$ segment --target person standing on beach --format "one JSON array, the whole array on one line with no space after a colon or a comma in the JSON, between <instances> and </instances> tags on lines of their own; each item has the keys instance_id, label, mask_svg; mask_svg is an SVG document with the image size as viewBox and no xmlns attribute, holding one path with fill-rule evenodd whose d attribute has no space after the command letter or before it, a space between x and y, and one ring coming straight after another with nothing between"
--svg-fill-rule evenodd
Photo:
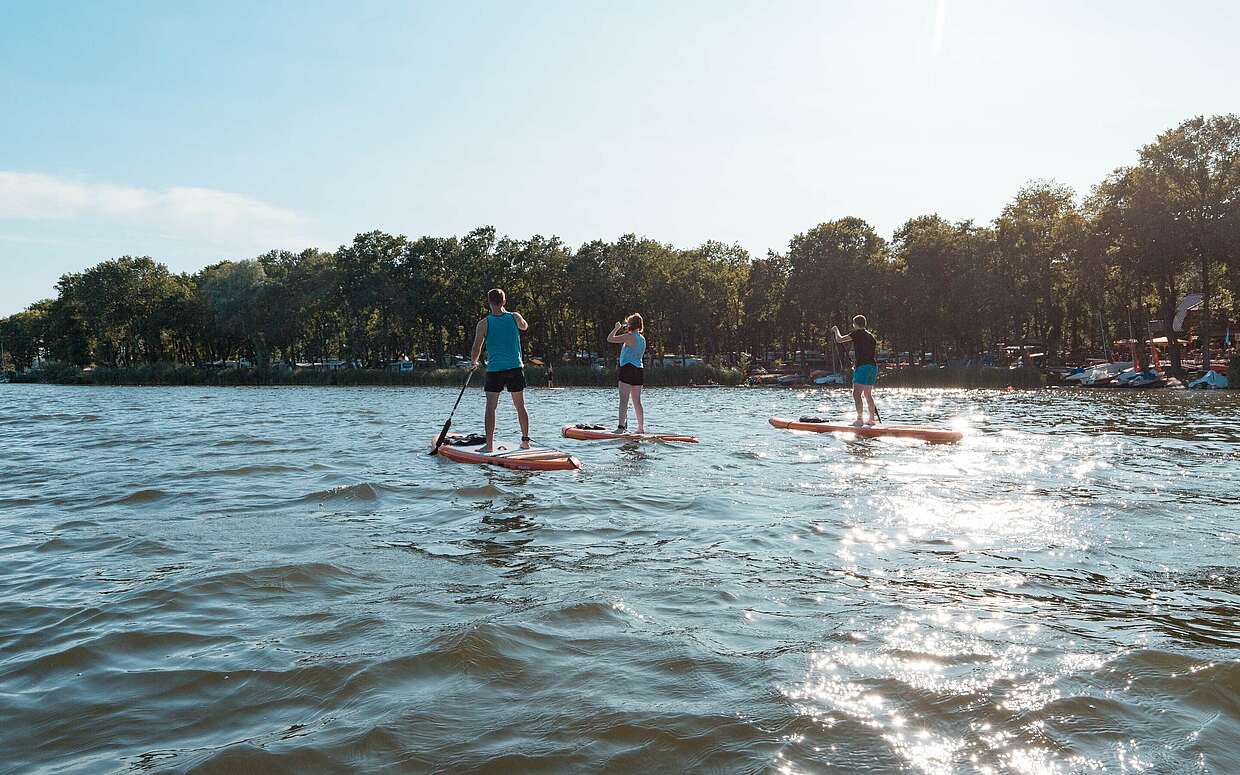
<instances>
[{"instance_id":1,"label":"person standing on beach","mask_svg":"<svg viewBox=\"0 0 1240 775\"><path fill-rule=\"evenodd\" d=\"M487 354L487 364L485 388L486 402L485 419L486 445L480 452L489 453L494 449L496 411L501 391L508 389L517 413L522 433L521 449L530 449L529 420L524 401L525 378L521 353L520 332L528 329L528 323L520 314L506 309L506 293L497 287L489 291L486 297L491 313L478 322L471 355L471 368L478 368L484 344Z\"/></svg>"},{"instance_id":2,"label":"person standing on beach","mask_svg":"<svg viewBox=\"0 0 1240 775\"><path fill-rule=\"evenodd\" d=\"M853 342L855 366L853 373L853 394L856 412L855 426L872 425L878 423L878 412L873 396L873 389L876 382L878 372L876 358L876 338L867 330L867 321L864 315L858 315L853 318L853 329L849 335L841 335L837 326L832 326L832 333L837 344ZM869 419L863 423L863 399L868 405Z\"/></svg>"},{"instance_id":3,"label":"person standing on beach","mask_svg":"<svg viewBox=\"0 0 1240 775\"><path fill-rule=\"evenodd\" d=\"M622 322L617 322L608 337L609 342L623 345L620 352L618 377L619 399L618 423L616 433L627 433L628 404L631 398L637 420L639 434L645 433L644 426L644 411L641 399L641 394L644 383L643 357L646 348L643 317L638 313L633 313Z\"/></svg>"}]
</instances>

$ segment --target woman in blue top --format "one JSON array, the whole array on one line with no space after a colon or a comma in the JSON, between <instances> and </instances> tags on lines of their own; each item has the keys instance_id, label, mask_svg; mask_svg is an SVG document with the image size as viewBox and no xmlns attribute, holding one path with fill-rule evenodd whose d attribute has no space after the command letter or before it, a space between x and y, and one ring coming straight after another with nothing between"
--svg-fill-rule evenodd
<instances>
[{"instance_id":1,"label":"woman in blue top","mask_svg":"<svg viewBox=\"0 0 1240 775\"><path fill-rule=\"evenodd\" d=\"M643 334L644 324L642 316L638 313L633 313L622 322L617 322L608 338L611 343L622 344L619 361L619 417L617 433L627 432L628 403L631 397L638 425L637 433L644 433L644 414L641 398L642 387L644 383L643 358L646 347L646 341Z\"/></svg>"}]
</instances>

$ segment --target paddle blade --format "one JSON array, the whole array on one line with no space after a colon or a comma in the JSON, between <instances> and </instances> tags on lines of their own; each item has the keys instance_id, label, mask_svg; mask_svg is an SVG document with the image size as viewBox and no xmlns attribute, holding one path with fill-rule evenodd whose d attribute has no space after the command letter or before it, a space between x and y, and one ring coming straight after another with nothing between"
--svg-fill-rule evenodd
<instances>
[{"instance_id":1,"label":"paddle blade","mask_svg":"<svg viewBox=\"0 0 1240 775\"><path fill-rule=\"evenodd\" d=\"M437 453L438 449L445 441L451 425L451 417L445 423L432 449L429 454L433 456Z\"/></svg>"}]
</instances>

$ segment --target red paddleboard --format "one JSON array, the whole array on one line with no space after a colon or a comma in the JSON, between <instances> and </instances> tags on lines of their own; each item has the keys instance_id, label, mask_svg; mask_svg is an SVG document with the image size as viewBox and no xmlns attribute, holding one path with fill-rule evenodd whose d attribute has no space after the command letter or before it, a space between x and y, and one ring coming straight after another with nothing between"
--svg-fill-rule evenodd
<instances>
[{"instance_id":1,"label":"red paddleboard","mask_svg":"<svg viewBox=\"0 0 1240 775\"><path fill-rule=\"evenodd\" d=\"M662 434L616 433L604 430L599 430L579 428L573 425L565 425L562 429L562 435L567 438L579 440L612 440L657 441L691 443L698 443L698 438L690 435L676 434Z\"/></svg>"},{"instance_id":2,"label":"red paddleboard","mask_svg":"<svg viewBox=\"0 0 1240 775\"><path fill-rule=\"evenodd\" d=\"M855 426L850 424L819 422L809 422L773 417L768 420L773 427L785 429L826 433L848 433L868 438L889 437L913 438L935 443L951 443L960 441L963 437L963 433L953 429L918 426L892 426L880 424L872 426Z\"/></svg>"},{"instance_id":3,"label":"red paddleboard","mask_svg":"<svg viewBox=\"0 0 1240 775\"><path fill-rule=\"evenodd\" d=\"M523 450L516 445L509 447L497 443L494 450L488 453L481 452L482 444L463 446L454 446L449 443L453 438L460 438L461 434L449 433L444 444L437 449L439 455L455 462L466 463L495 465L518 470L572 470L581 468L581 461L573 456L557 450L535 447ZM437 433L432 445L438 437Z\"/></svg>"}]
</instances>

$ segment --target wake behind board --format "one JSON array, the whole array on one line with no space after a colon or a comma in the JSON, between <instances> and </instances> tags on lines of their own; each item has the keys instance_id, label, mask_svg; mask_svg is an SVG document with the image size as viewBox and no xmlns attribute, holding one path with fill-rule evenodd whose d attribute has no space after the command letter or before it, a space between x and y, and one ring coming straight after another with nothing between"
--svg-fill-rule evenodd
<instances>
[{"instance_id":1,"label":"wake behind board","mask_svg":"<svg viewBox=\"0 0 1240 775\"><path fill-rule=\"evenodd\" d=\"M564 425L562 429L562 435L567 438L579 440L622 440L645 441L658 441L688 443L698 443L698 438L692 435L678 434L661 434L617 433L591 427L581 427L574 425Z\"/></svg>"},{"instance_id":2,"label":"wake behind board","mask_svg":"<svg viewBox=\"0 0 1240 775\"><path fill-rule=\"evenodd\" d=\"M880 425L859 427L849 424L792 420L771 416L768 423L777 428L824 433L848 433L867 438L892 437L912 438L934 443L951 443L960 441L963 437L963 433L953 429L918 426L900 426Z\"/></svg>"},{"instance_id":3,"label":"wake behind board","mask_svg":"<svg viewBox=\"0 0 1240 775\"><path fill-rule=\"evenodd\" d=\"M486 453L480 452L485 443L459 445L451 443L463 439L462 434L449 433L444 443L438 449L438 454L452 461L463 463L495 465L518 470L572 470L581 468L580 459L561 451L537 447L523 450L517 445L510 446L497 444L492 452ZM432 440L432 446L438 436Z\"/></svg>"}]
</instances>

